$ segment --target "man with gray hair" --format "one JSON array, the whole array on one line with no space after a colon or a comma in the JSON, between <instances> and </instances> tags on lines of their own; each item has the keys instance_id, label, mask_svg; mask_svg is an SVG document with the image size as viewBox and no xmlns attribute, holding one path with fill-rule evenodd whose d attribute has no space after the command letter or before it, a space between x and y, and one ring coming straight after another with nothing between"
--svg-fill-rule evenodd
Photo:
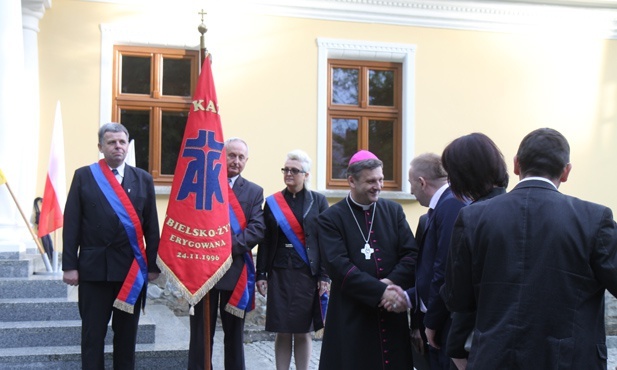
<instances>
[{"instance_id":1,"label":"man with gray hair","mask_svg":"<svg viewBox=\"0 0 617 370\"><path fill-rule=\"evenodd\" d=\"M405 305L396 292L386 288L390 285L405 289L413 285L416 253L416 244L402 208L399 204L379 197L383 186L383 163L371 152L362 149L349 160L347 181L351 189L349 195L319 215L319 242L327 272L332 280L330 301L328 309L319 367L325 370L335 369L342 370L371 369L411 369L413 365L407 312L391 312L387 308L397 308Z\"/></svg>"},{"instance_id":2,"label":"man with gray hair","mask_svg":"<svg viewBox=\"0 0 617 370\"><path fill-rule=\"evenodd\" d=\"M425 345L424 337L428 343L428 360L431 370L441 369L449 370L452 365L450 359L447 355L445 347L451 322L450 314L438 292L443 284L447 257L453 226L459 211L466 204L453 195L447 181L447 174L442 165L440 156L433 153L426 153L418 156L411 161L409 172L409 180L411 187L411 192L422 206L429 208L428 215L423 236L419 243L419 252L417 265L415 286L407 291L407 305L412 311L413 323L417 326L412 328L412 337L414 346L422 353Z\"/></svg>"},{"instance_id":3,"label":"man with gray hair","mask_svg":"<svg viewBox=\"0 0 617 370\"><path fill-rule=\"evenodd\" d=\"M202 370L206 368L205 359L205 335L210 335L210 354L212 351L218 312L220 311L222 325L224 333L224 357L225 369L241 370L245 369L244 346L243 338L245 313L253 307L244 307L232 297L242 296L242 291L247 291L251 302L254 298L255 270L252 259L252 249L264 238L265 228L262 206L264 200L263 188L241 176L249 157L248 146L245 141L239 138L231 138L225 141L225 146L229 189L230 217L237 221L231 223L232 228L232 266L209 292L209 307L205 307L203 299L195 307L195 312L190 318L189 370ZM205 333L204 309L209 309L210 333ZM253 276L242 281L243 270Z\"/></svg>"},{"instance_id":4,"label":"man with gray hair","mask_svg":"<svg viewBox=\"0 0 617 370\"><path fill-rule=\"evenodd\" d=\"M129 140L128 130L120 123L109 123L100 127L98 147L104 158L97 163L76 169L67 199L64 216L63 245L63 281L69 285L78 286L78 305L82 321L81 348L82 369L104 370L104 347L108 324L111 318L114 335L113 348L113 369L133 369L135 365L135 348L140 311L144 304L147 281L157 278L160 271L156 264L159 241L159 229L153 180L146 171L125 164Z\"/></svg>"}]
</instances>

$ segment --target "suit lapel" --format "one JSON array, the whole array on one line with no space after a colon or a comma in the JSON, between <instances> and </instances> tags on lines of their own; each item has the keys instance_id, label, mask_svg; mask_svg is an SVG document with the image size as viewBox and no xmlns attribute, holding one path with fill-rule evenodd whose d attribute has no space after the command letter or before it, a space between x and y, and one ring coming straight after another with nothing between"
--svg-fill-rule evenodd
<instances>
[{"instance_id":1,"label":"suit lapel","mask_svg":"<svg viewBox=\"0 0 617 370\"><path fill-rule=\"evenodd\" d=\"M135 169L129 165L125 165L125 170L122 186L125 191L131 200L132 202L134 199L134 197L137 193L136 189L137 185L137 175Z\"/></svg>"}]
</instances>

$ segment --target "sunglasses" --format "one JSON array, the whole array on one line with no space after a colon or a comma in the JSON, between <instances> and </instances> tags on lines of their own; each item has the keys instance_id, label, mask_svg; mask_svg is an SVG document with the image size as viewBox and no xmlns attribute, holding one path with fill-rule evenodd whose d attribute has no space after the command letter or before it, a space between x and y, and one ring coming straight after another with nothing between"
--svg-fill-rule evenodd
<instances>
[{"instance_id":1,"label":"sunglasses","mask_svg":"<svg viewBox=\"0 0 617 370\"><path fill-rule=\"evenodd\" d=\"M281 168L281 172L284 174L290 173L294 175L296 175L300 173L305 173L305 171L297 169L298 168L290 168L284 167L286 168Z\"/></svg>"}]
</instances>

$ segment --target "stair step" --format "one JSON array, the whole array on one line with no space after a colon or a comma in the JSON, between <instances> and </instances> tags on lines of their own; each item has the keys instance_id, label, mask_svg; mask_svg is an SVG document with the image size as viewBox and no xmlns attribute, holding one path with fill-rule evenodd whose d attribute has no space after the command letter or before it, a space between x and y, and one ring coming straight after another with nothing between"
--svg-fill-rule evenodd
<instances>
[{"instance_id":1,"label":"stair step","mask_svg":"<svg viewBox=\"0 0 617 370\"><path fill-rule=\"evenodd\" d=\"M20 252L14 251L12 252L0 252L0 260L8 259L12 259L14 260L22 258Z\"/></svg>"},{"instance_id":2,"label":"stair step","mask_svg":"<svg viewBox=\"0 0 617 370\"><path fill-rule=\"evenodd\" d=\"M50 275L30 275L27 279L21 278L0 278L0 298L5 299L36 298L67 298L67 287L58 276Z\"/></svg>"},{"instance_id":3,"label":"stair step","mask_svg":"<svg viewBox=\"0 0 617 370\"><path fill-rule=\"evenodd\" d=\"M34 347L22 348L0 349L0 369L20 370L33 369L58 370L81 370L81 355L79 346L63 346L61 347ZM188 365L188 348L169 348L155 344L136 344L136 370L153 370L186 369ZM105 369L113 369L113 349L112 345L105 345Z\"/></svg>"},{"instance_id":4,"label":"stair step","mask_svg":"<svg viewBox=\"0 0 617 370\"><path fill-rule=\"evenodd\" d=\"M0 299L0 322L42 321L73 320L80 320L79 312L77 302L73 301L69 301L65 298L28 298L26 299Z\"/></svg>"},{"instance_id":5,"label":"stair step","mask_svg":"<svg viewBox=\"0 0 617 370\"><path fill-rule=\"evenodd\" d=\"M33 264L31 260L27 259L0 259L0 278L26 278L33 274Z\"/></svg>"},{"instance_id":6,"label":"stair step","mask_svg":"<svg viewBox=\"0 0 617 370\"><path fill-rule=\"evenodd\" d=\"M33 321L11 322L0 322L0 348L38 347L53 346L76 346L80 345L81 337L81 320L64 320L62 321ZM155 324L148 317L141 317L139 324L139 328L137 338L137 343L154 343L155 337ZM106 344L111 344L113 339L113 332L110 325L105 341Z\"/></svg>"},{"instance_id":7,"label":"stair step","mask_svg":"<svg viewBox=\"0 0 617 370\"><path fill-rule=\"evenodd\" d=\"M167 306L158 304L146 305L145 313L141 315L138 336L144 331L141 324L152 322L157 324L154 331L156 338L153 343L144 343L136 345L136 369L149 370L186 369L188 360L188 343L189 339L188 318L184 317L181 319L175 316ZM52 346L36 346L32 345L10 348L5 348L0 341L0 369L14 369L19 370L28 369L63 370L81 369L80 347L78 343L74 345L60 346L57 342ZM112 369L112 345L105 345L105 357L106 369ZM222 341L222 331L215 336L215 340Z\"/></svg>"}]
</instances>

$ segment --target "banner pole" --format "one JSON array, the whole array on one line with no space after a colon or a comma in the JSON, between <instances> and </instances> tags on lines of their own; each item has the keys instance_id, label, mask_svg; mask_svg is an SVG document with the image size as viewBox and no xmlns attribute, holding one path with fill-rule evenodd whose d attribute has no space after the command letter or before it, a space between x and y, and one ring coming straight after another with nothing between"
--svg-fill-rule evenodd
<instances>
[{"instance_id":1,"label":"banner pole","mask_svg":"<svg viewBox=\"0 0 617 370\"><path fill-rule=\"evenodd\" d=\"M211 339L210 304L210 294L208 291L203 299L204 341L204 369L211 370L212 357L211 348L212 344ZM207 31L207 28L204 23L204 15L207 14L203 9L197 14L201 14L201 22L197 29L201 35L200 38L200 60L199 67L200 71L203 64L206 60L207 56L207 50L205 44L205 39L204 35Z\"/></svg>"},{"instance_id":2,"label":"banner pole","mask_svg":"<svg viewBox=\"0 0 617 370\"><path fill-rule=\"evenodd\" d=\"M8 181L5 184L7 188L25 223L36 245L43 258L47 271L52 272L52 268L48 257L39 239L35 234L32 229L30 224L10 187Z\"/></svg>"},{"instance_id":3,"label":"banner pole","mask_svg":"<svg viewBox=\"0 0 617 370\"><path fill-rule=\"evenodd\" d=\"M204 352L205 356L204 357L204 369L211 370L212 357L211 348L211 337L210 308L210 292L208 292L203 299L204 305L204 347L205 345Z\"/></svg>"}]
</instances>

